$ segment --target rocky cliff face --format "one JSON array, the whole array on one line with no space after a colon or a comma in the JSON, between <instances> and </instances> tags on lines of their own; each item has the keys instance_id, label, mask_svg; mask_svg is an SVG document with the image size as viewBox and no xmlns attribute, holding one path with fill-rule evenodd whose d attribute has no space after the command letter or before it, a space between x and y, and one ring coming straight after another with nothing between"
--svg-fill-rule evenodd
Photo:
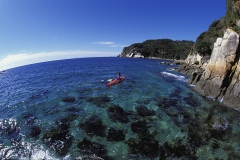
<instances>
[{"instance_id":1,"label":"rocky cliff face","mask_svg":"<svg viewBox=\"0 0 240 160\"><path fill-rule=\"evenodd\" d=\"M196 84L194 89L204 96L209 96L213 98L223 102L225 104L234 108L240 109L240 59L239 61L240 53L239 40L239 36L236 32L231 29L227 29L224 34L223 38L218 38L214 44L214 47L209 61L203 71L204 72L197 70L193 71L188 82ZM201 64L200 67L201 69Z\"/></svg>"}]
</instances>

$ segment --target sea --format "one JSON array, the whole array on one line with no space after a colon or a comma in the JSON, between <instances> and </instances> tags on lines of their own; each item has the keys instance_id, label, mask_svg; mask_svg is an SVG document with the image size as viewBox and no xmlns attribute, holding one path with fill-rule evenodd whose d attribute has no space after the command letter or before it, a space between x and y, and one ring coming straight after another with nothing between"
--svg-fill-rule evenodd
<instances>
[{"instance_id":1,"label":"sea","mask_svg":"<svg viewBox=\"0 0 240 160\"><path fill-rule=\"evenodd\" d=\"M85 58L62 60L32 64L7 70L0 73L0 159L58 159L69 160L73 159L90 160L108 160L182 159L219 160L240 159L240 116L239 111L227 107L211 98L202 97L195 92L192 86L187 83L188 77L173 70L178 67L170 60L105 57L97 58ZM123 81L111 86L106 86L107 83L116 77L119 72L126 77Z\"/></svg>"}]
</instances>

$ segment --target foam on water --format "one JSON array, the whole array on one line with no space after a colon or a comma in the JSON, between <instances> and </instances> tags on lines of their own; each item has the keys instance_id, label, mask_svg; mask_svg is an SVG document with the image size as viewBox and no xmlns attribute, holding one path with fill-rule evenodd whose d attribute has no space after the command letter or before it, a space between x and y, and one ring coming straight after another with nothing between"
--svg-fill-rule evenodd
<instances>
[{"instance_id":1,"label":"foam on water","mask_svg":"<svg viewBox=\"0 0 240 160\"><path fill-rule=\"evenodd\" d=\"M173 78L180 81L187 82L188 79L184 76L176 74L175 74L168 72L164 72L166 71L160 73L165 77Z\"/></svg>"}]
</instances>

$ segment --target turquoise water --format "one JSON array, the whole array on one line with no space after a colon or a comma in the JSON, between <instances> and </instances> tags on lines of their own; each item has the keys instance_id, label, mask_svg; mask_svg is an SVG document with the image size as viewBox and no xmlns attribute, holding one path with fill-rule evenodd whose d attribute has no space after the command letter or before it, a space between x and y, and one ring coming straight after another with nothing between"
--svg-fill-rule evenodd
<instances>
[{"instance_id":1,"label":"turquoise water","mask_svg":"<svg viewBox=\"0 0 240 160\"><path fill-rule=\"evenodd\" d=\"M112 159L116 160L127 159L224 159L240 159L240 139L239 112L225 107L218 103L201 97L193 91L187 83L187 77L173 71L174 65L162 65L162 60L115 58L83 58L40 63L16 68L5 71L0 77L0 155L1 159L98 159ZM118 72L127 77L124 81L110 87L106 86L108 80L116 77Z\"/></svg>"}]
</instances>

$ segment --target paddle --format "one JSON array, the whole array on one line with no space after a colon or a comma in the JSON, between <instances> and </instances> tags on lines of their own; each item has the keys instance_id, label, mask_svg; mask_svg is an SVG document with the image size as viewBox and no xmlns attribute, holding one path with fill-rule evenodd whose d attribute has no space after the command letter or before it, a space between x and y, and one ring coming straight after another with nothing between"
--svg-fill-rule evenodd
<instances>
[{"instance_id":1,"label":"paddle","mask_svg":"<svg viewBox=\"0 0 240 160\"><path fill-rule=\"evenodd\" d=\"M108 79L107 81L111 82L113 79Z\"/></svg>"}]
</instances>

